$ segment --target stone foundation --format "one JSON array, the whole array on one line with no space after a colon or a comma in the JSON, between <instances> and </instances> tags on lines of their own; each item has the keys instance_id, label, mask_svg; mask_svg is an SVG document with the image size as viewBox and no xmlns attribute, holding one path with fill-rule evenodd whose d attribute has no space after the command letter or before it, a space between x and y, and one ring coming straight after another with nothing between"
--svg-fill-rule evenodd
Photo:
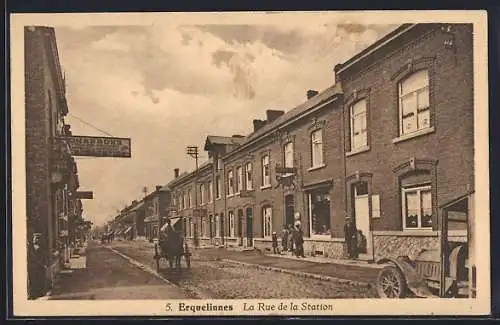
<instances>
[{"instance_id":1,"label":"stone foundation","mask_svg":"<svg viewBox=\"0 0 500 325\"><path fill-rule=\"evenodd\" d=\"M314 239L304 238L304 252L306 256L321 256L327 258L332 258L337 259L344 258L345 254L344 241L340 239ZM260 250L264 253L272 253L272 243L271 239L257 238L259 239L254 239L254 244L255 248ZM281 242L279 240L279 246L280 250L282 249Z\"/></svg>"},{"instance_id":2,"label":"stone foundation","mask_svg":"<svg viewBox=\"0 0 500 325\"><path fill-rule=\"evenodd\" d=\"M386 257L394 258L398 256L408 256L413 259L415 255L420 253L422 249L439 249L440 242L438 235L410 234L405 234L403 231L398 233L389 234L374 234L374 242L375 260Z\"/></svg>"}]
</instances>

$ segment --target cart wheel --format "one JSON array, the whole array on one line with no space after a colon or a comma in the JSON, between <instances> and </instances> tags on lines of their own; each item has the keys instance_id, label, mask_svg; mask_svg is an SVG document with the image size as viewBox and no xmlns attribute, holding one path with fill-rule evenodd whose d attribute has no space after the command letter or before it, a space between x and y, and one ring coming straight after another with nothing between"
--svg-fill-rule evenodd
<instances>
[{"instance_id":1,"label":"cart wheel","mask_svg":"<svg viewBox=\"0 0 500 325\"><path fill-rule=\"evenodd\" d=\"M401 271L395 266L390 265L383 268L379 273L377 280L377 287L376 285L377 292L380 298L404 298L407 293L407 286L405 278Z\"/></svg>"}]
</instances>

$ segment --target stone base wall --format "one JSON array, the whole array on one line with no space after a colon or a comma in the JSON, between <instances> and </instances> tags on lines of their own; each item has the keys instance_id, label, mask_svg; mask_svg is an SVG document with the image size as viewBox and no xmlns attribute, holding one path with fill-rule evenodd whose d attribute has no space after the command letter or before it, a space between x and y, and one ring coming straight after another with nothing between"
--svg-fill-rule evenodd
<instances>
[{"instance_id":1,"label":"stone base wall","mask_svg":"<svg viewBox=\"0 0 500 325\"><path fill-rule=\"evenodd\" d=\"M310 239L304 238L304 252L306 256L321 256L326 258L330 258L339 259L345 257L345 250L343 241L333 240L320 240ZM272 253L272 243L271 239L264 239L260 238L254 240L254 245L256 249L258 249L264 253ZM281 242L279 242L279 246L280 250L282 249Z\"/></svg>"},{"instance_id":2,"label":"stone base wall","mask_svg":"<svg viewBox=\"0 0 500 325\"><path fill-rule=\"evenodd\" d=\"M408 256L412 258L417 254L421 252L422 249L439 249L440 242L439 241L439 237L435 236L406 236L397 234L399 235L374 235L375 260L386 257L394 258L398 256Z\"/></svg>"}]
</instances>

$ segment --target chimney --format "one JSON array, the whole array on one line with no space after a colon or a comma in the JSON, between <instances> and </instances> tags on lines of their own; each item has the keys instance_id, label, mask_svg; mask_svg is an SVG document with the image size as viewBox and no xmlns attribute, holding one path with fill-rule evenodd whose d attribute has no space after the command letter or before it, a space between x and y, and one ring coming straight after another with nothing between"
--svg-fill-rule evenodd
<instances>
[{"instance_id":1,"label":"chimney","mask_svg":"<svg viewBox=\"0 0 500 325\"><path fill-rule=\"evenodd\" d=\"M132 203L132 205L135 205L138 201L137 200L133 200Z\"/></svg>"},{"instance_id":2,"label":"chimney","mask_svg":"<svg viewBox=\"0 0 500 325\"><path fill-rule=\"evenodd\" d=\"M307 99L310 99L318 94L319 92L315 90L308 90L307 93Z\"/></svg>"},{"instance_id":3,"label":"chimney","mask_svg":"<svg viewBox=\"0 0 500 325\"><path fill-rule=\"evenodd\" d=\"M174 171L174 178L178 178L179 176L179 168L175 168Z\"/></svg>"},{"instance_id":4,"label":"chimney","mask_svg":"<svg viewBox=\"0 0 500 325\"><path fill-rule=\"evenodd\" d=\"M156 191L160 191L162 187L161 185L156 185Z\"/></svg>"},{"instance_id":5,"label":"chimney","mask_svg":"<svg viewBox=\"0 0 500 325\"><path fill-rule=\"evenodd\" d=\"M261 128L265 125L267 121L256 119L253 120L254 132L255 132Z\"/></svg>"},{"instance_id":6,"label":"chimney","mask_svg":"<svg viewBox=\"0 0 500 325\"><path fill-rule=\"evenodd\" d=\"M286 112L279 110L266 110L266 114L267 120L268 122L272 122L284 114Z\"/></svg>"}]
</instances>

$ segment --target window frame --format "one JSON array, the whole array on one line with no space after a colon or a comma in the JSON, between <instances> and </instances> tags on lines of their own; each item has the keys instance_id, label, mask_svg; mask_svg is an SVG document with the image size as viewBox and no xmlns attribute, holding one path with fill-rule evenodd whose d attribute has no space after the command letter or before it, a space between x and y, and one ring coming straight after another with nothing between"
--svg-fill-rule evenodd
<instances>
[{"instance_id":1,"label":"window frame","mask_svg":"<svg viewBox=\"0 0 500 325\"><path fill-rule=\"evenodd\" d=\"M369 128L368 123L368 106L369 108L368 98L360 98L350 105L349 106L350 139L349 144L350 142L350 151L352 152L360 150L369 146L368 135L369 134L368 129ZM363 144L355 147L355 142L354 138L356 137L355 132L355 123L356 117L364 114L364 121L365 129L360 130L359 134L365 133L365 140ZM355 115L353 111L356 106L364 101L364 111Z\"/></svg>"},{"instance_id":2,"label":"window frame","mask_svg":"<svg viewBox=\"0 0 500 325\"><path fill-rule=\"evenodd\" d=\"M200 193L200 204L203 205L206 203L205 200L205 184L203 183L201 183L199 187Z\"/></svg>"},{"instance_id":3,"label":"window frame","mask_svg":"<svg viewBox=\"0 0 500 325\"><path fill-rule=\"evenodd\" d=\"M230 210L228 213L229 229L229 237L231 238L235 238L235 233L236 235L235 228L235 222L234 211Z\"/></svg>"},{"instance_id":4,"label":"window frame","mask_svg":"<svg viewBox=\"0 0 500 325\"><path fill-rule=\"evenodd\" d=\"M323 129L321 128L317 128L310 133L310 147L311 161L311 165L310 170L320 168L325 166L324 148L324 144ZM318 145L316 144L320 144L320 148L319 152L321 153L321 161L319 162L315 161L315 145ZM319 142L316 143L314 137L315 134L319 134L320 138Z\"/></svg>"},{"instance_id":5,"label":"window frame","mask_svg":"<svg viewBox=\"0 0 500 325\"><path fill-rule=\"evenodd\" d=\"M253 166L252 162L247 162L245 165L245 187L247 191L249 191L253 190ZM251 166L250 167L250 168L247 167ZM250 183L250 187L249 185ZM249 172L250 170L250 173ZM249 176L250 175L250 178Z\"/></svg>"},{"instance_id":6,"label":"window frame","mask_svg":"<svg viewBox=\"0 0 500 325\"><path fill-rule=\"evenodd\" d=\"M210 181L208 183L207 199L207 203L211 203L212 202L213 194L213 183L214 182Z\"/></svg>"},{"instance_id":7,"label":"window frame","mask_svg":"<svg viewBox=\"0 0 500 325\"><path fill-rule=\"evenodd\" d=\"M273 227L273 210L272 206L268 205L266 205L261 208L262 220L262 237L265 238L270 238L272 237ZM266 212L268 210L270 211L269 222L269 228L267 233L266 231L267 216Z\"/></svg>"},{"instance_id":8,"label":"window frame","mask_svg":"<svg viewBox=\"0 0 500 325\"><path fill-rule=\"evenodd\" d=\"M431 106L432 106L431 99L431 77L430 79L431 72L429 68L423 68L418 70L414 71L398 81L397 86L398 119L399 124L398 131L398 137L409 137L420 132L433 128ZM411 96L415 96L415 106L413 109L412 113L415 118L415 122L416 126L415 130L409 132L405 132L404 129L403 104L402 106L403 100ZM427 91L427 100L428 104L426 108L422 109L421 108L421 112L426 111L429 115L429 122L427 127L420 128L418 125L419 108L418 99L418 95L425 90ZM403 85L414 77L424 71L426 72L426 86L420 88L408 93L403 94Z\"/></svg>"},{"instance_id":9,"label":"window frame","mask_svg":"<svg viewBox=\"0 0 500 325\"><path fill-rule=\"evenodd\" d=\"M233 169L229 169L227 173L227 183L228 187L227 188L227 196L232 196L235 194L234 191L234 176Z\"/></svg>"},{"instance_id":10,"label":"window frame","mask_svg":"<svg viewBox=\"0 0 500 325\"><path fill-rule=\"evenodd\" d=\"M242 166L237 166L236 169L236 185L235 194L239 194L243 188L243 170Z\"/></svg>"},{"instance_id":11,"label":"window frame","mask_svg":"<svg viewBox=\"0 0 500 325\"><path fill-rule=\"evenodd\" d=\"M284 152L283 161L283 165L286 169L287 167L291 168L295 167L295 153L294 142L292 141L287 141L283 146L283 154ZM289 163L291 164L289 166L288 162ZM290 159L292 160L287 160Z\"/></svg>"},{"instance_id":12,"label":"window frame","mask_svg":"<svg viewBox=\"0 0 500 325\"><path fill-rule=\"evenodd\" d=\"M270 155L271 154L267 153L261 156L261 170L262 176L261 180L262 188L266 188L271 186L271 168ZM265 175L266 167L267 165L268 174L267 176ZM265 163L265 162L267 158L267 163Z\"/></svg>"},{"instance_id":13,"label":"window frame","mask_svg":"<svg viewBox=\"0 0 500 325\"><path fill-rule=\"evenodd\" d=\"M218 174L216 177L216 189L215 198L216 200L221 198L222 196L221 179L221 178Z\"/></svg>"},{"instance_id":14,"label":"window frame","mask_svg":"<svg viewBox=\"0 0 500 325\"><path fill-rule=\"evenodd\" d=\"M331 189L326 190L324 189L319 188L317 189L311 190L307 192L308 212L309 233L309 237L312 238L331 238L332 230L332 202ZM314 234L313 231L313 219L312 221L313 215L313 206L312 202L313 194L317 194L315 193L319 191L321 191L323 196L326 192L329 197L329 220L330 234Z\"/></svg>"},{"instance_id":15,"label":"window frame","mask_svg":"<svg viewBox=\"0 0 500 325\"><path fill-rule=\"evenodd\" d=\"M417 185L401 186L401 207L402 227L404 231L426 231L433 230L434 224L434 206L433 208L434 201L432 183L424 183ZM418 200L418 206L417 227L408 227L406 222L407 214L406 193L416 192ZM431 209L432 213L431 218L431 227L422 227L422 192L429 192L431 196Z\"/></svg>"}]
</instances>

